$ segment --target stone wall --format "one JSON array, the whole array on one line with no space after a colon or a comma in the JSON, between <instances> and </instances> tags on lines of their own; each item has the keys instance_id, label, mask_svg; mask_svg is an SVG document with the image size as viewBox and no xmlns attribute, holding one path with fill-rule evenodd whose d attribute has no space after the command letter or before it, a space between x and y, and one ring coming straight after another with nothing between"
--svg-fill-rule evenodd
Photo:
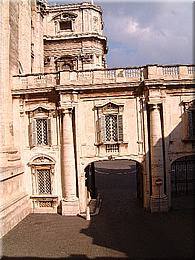
<instances>
[{"instance_id":1,"label":"stone wall","mask_svg":"<svg viewBox=\"0 0 195 260\"><path fill-rule=\"evenodd\" d=\"M1 192L0 201L1 235L5 234L12 228L30 212L29 199L26 193L26 189L24 179L24 173L22 163L20 156L19 147L18 143L14 141L15 130L19 124L13 125L13 107L11 90L13 86L12 76L19 73L30 73L30 45L31 37L29 36L31 31L31 1L5 1L0 2L1 18L1 26L0 30L1 34L1 56L0 60L1 66L1 105L0 113L1 123L0 121L1 129L1 147L0 151L1 165L1 179L0 188Z\"/></svg>"}]
</instances>

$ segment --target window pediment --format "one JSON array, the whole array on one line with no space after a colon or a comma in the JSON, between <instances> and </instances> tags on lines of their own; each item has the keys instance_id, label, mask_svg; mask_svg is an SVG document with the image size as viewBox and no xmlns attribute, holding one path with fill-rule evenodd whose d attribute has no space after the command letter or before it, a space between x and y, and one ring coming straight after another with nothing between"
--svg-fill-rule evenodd
<instances>
[{"instance_id":1,"label":"window pediment","mask_svg":"<svg viewBox=\"0 0 195 260\"><path fill-rule=\"evenodd\" d=\"M108 102L108 103L100 105L95 106L95 109L98 110L98 113L106 114L107 113L115 113L113 114L118 113L116 114L123 112L124 105L120 104L117 104L113 102Z\"/></svg>"},{"instance_id":2,"label":"window pediment","mask_svg":"<svg viewBox=\"0 0 195 260\"><path fill-rule=\"evenodd\" d=\"M49 110L44 107L39 106L39 107L34 108L33 110L29 111L30 112L30 116L35 118L38 117L44 117L44 118L49 116Z\"/></svg>"},{"instance_id":3,"label":"window pediment","mask_svg":"<svg viewBox=\"0 0 195 260\"><path fill-rule=\"evenodd\" d=\"M29 164L30 165L51 165L55 164L54 160L53 159L48 157L49 156L42 155L41 155L37 156L38 157L32 159Z\"/></svg>"},{"instance_id":4,"label":"window pediment","mask_svg":"<svg viewBox=\"0 0 195 260\"><path fill-rule=\"evenodd\" d=\"M70 12L64 12L59 14L58 14L53 17L52 20L56 20L54 21L61 20L75 20L78 15L74 13Z\"/></svg>"}]
</instances>

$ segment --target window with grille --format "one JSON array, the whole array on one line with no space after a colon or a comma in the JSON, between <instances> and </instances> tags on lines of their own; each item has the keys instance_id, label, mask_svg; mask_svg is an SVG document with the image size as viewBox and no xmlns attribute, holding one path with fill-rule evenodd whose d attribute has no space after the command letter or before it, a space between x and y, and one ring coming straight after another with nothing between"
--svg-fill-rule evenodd
<instances>
[{"instance_id":1,"label":"window with grille","mask_svg":"<svg viewBox=\"0 0 195 260\"><path fill-rule=\"evenodd\" d=\"M118 141L118 137L117 124L117 115L106 115L105 118L106 135L105 137L106 141L116 141L114 142Z\"/></svg>"},{"instance_id":2,"label":"window with grille","mask_svg":"<svg viewBox=\"0 0 195 260\"><path fill-rule=\"evenodd\" d=\"M105 143L111 143L122 142L123 140L123 118L122 114L119 114L119 109L116 105L110 104L105 105L107 106L102 107L100 113L98 113L98 119L96 123L96 129L97 142L98 144Z\"/></svg>"},{"instance_id":3,"label":"window with grille","mask_svg":"<svg viewBox=\"0 0 195 260\"><path fill-rule=\"evenodd\" d=\"M50 169L37 169L37 186L38 194L51 194L51 182Z\"/></svg>"},{"instance_id":4,"label":"window with grille","mask_svg":"<svg viewBox=\"0 0 195 260\"><path fill-rule=\"evenodd\" d=\"M117 152L118 154L119 150L119 144L110 144L106 145L106 151L107 153L112 152L110 153Z\"/></svg>"},{"instance_id":5,"label":"window with grille","mask_svg":"<svg viewBox=\"0 0 195 260\"><path fill-rule=\"evenodd\" d=\"M48 127L47 119L36 119L36 126L37 138L36 142L37 140L37 144L43 144L47 145L48 143L47 131Z\"/></svg>"},{"instance_id":6,"label":"window with grille","mask_svg":"<svg viewBox=\"0 0 195 260\"><path fill-rule=\"evenodd\" d=\"M49 118L35 118L37 119L32 119L32 120L29 126L29 130L30 146L32 147L42 145L51 145L51 123Z\"/></svg>"}]
</instances>

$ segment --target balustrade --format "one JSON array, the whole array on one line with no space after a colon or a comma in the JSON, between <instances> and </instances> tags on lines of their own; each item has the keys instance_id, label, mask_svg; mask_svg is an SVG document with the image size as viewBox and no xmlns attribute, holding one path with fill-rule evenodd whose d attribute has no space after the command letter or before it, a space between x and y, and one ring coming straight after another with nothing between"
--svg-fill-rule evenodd
<instances>
[{"instance_id":1,"label":"balustrade","mask_svg":"<svg viewBox=\"0 0 195 260\"><path fill-rule=\"evenodd\" d=\"M145 79L151 79L155 80L162 79L193 79L195 71L195 65L181 65L167 66L149 65L144 67L121 68L111 69L106 69L79 71L64 71L53 73L44 74L20 75L14 77L14 83L13 90L22 89L49 87L54 86L59 84L64 85L74 84L78 86L85 84L99 84L113 82L133 82L138 81Z\"/></svg>"},{"instance_id":2,"label":"balustrade","mask_svg":"<svg viewBox=\"0 0 195 260\"><path fill-rule=\"evenodd\" d=\"M187 69L188 70L188 74L194 74L195 72L195 66L188 66Z\"/></svg>"},{"instance_id":3,"label":"balustrade","mask_svg":"<svg viewBox=\"0 0 195 260\"><path fill-rule=\"evenodd\" d=\"M162 67L163 75L166 75L175 76L179 75L179 67L177 66L165 66L167 67Z\"/></svg>"}]
</instances>

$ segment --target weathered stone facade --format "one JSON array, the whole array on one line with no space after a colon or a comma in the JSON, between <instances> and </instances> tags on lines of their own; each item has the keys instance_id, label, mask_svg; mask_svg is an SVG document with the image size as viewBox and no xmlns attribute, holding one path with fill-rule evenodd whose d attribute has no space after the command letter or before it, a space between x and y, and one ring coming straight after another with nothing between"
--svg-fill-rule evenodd
<instances>
[{"instance_id":1,"label":"weathered stone facade","mask_svg":"<svg viewBox=\"0 0 195 260\"><path fill-rule=\"evenodd\" d=\"M172 165L176 159L194 155L195 149L195 102L194 75L195 67L191 65L176 65L162 66L154 64L141 67L118 68L110 69L106 68L105 56L107 51L106 38L103 34L102 12L100 7L88 3L53 6L48 6L45 1L21 1L17 2L2 0L0 5L1 11L1 68L1 154L1 199L1 213L2 235L8 231L30 212L48 212L55 213L59 211L65 215L76 215L85 212L90 196L87 191L86 182L86 173L89 165L96 161L102 160L125 159L137 161L143 185L143 207L153 212L158 211L167 211L171 206L172 201L171 197L172 187L171 183Z\"/></svg>"}]
</instances>

